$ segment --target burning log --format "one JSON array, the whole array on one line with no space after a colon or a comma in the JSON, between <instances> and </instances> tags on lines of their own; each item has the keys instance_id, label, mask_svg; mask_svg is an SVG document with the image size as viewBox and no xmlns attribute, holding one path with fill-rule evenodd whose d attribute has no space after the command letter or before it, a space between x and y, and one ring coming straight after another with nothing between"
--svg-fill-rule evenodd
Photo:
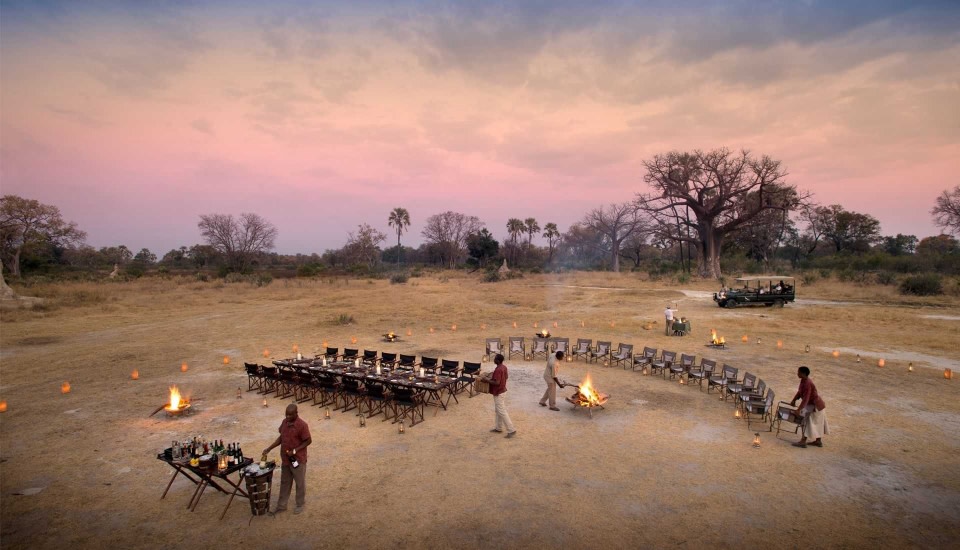
<instances>
[{"instance_id":1,"label":"burning log","mask_svg":"<svg viewBox=\"0 0 960 550\"><path fill-rule=\"evenodd\" d=\"M576 387L576 393L565 399L575 406L587 408L592 418L592 409L596 407L603 409L603 405L608 401L609 395L597 391L593 386L588 373L588 376Z\"/></svg>"},{"instance_id":2,"label":"burning log","mask_svg":"<svg viewBox=\"0 0 960 550\"><path fill-rule=\"evenodd\" d=\"M718 337L716 329L711 329L711 339L708 345L714 347L725 348L725 339L722 335Z\"/></svg>"},{"instance_id":3,"label":"burning log","mask_svg":"<svg viewBox=\"0 0 960 550\"><path fill-rule=\"evenodd\" d=\"M189 414L189 410L191 406L191 399L182 397L176 385L170 387L170 401L160 406L148 416L151 417L162 410L165 410L169 416L179 416L185 414ZM198 401L201 399L196 399L193 401Z\"/></svg>"}]
</instances>

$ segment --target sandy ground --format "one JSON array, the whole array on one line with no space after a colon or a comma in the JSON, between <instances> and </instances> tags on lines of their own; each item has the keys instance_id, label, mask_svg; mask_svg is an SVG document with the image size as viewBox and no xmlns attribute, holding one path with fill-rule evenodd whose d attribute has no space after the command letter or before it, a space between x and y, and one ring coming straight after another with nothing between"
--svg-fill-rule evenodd
<instances>
[{"instance_id":1,"label":"sandy ground","mask_svg":"<svg viewBox=\"0 0 960 550\"><path fill-rule=\"evenodd\" d=\"M422 277L402 286L376 282L276 282L268 288L175 281L106 285L97 304L36 312L4 311L0 337L0 396L10 407L0 415L0 542L4 548L249 546L255 548L698 547L948 548L960 545L960 480L957 475L960 417L956 380L943 380L944 365L959 371L960 324L941 319L960 315L960 305L949 300L905 304L887 290L818 286L800 290L800 303L781 309L719 309L705 296L710 287L643 282L630 275L536 276L490 286L464 275ZM535 322L562 336L621 341L704 356L758 374L784 400L797 390L796 366L807 363L826 402L831 432L824 448L795 449L789 433L776 438L762 426L750 430L717 395L617 367L564 363L561 377L576 383L589 371L596 387L612 396L606 409L590 416L561 400L559 413L536 405L543 390L542 361L510 361L508 408L520 434L512 440L488 432L494 421L490 396L465 397L400 436L394 425L373 420L363 429L352 414L337 412L326 422L319 407L300 406L312 432L306 513L252 518L246 500L235 501L223 521L217 521L227 497L208 491L194 513L185 509L193 486L181 479L159 500L172 470L154 457L170 441L196 435L241 442L248 456L272 442L287 402L248 393L241 363L291 355L293 343L309 355L325 341L342 347L356 336L360 347L478 361L486 336L533 335ZM179 419L147 415L165 401L171 383L193 396L196 413ZM668 302L694 320L692 337L664 337L661 312ZM704 344L711 326L732 342L727 350L707 349ZM382 344L377 336L389 330L414 333L397 344ZM343 312L354 316L356 323L342 327L334 321ZM752 448L753 432L760 430L761 448ZM70 381L72 392L61 395L61 382ZM651 331L641 328L646 320L659 321ZM827 303L814 308L805 298Z\"/></svg>"}]
</instances>

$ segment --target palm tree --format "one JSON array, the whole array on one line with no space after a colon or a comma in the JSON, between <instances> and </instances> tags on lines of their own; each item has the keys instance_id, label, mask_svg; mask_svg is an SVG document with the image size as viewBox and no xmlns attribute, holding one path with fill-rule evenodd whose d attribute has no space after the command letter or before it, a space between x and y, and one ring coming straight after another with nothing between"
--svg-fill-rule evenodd
<instances>
[{"instance_id":1,"label":"palm tree","mask_svg":"<svg viewBox=\"0 0 960 550\"><path fill-rule=\"evenodd\" d=\"M560 235L557 225L552 222L545 223L543 237L548 239L549 251L549 256L548 263L552 263L552 257L554 250L554 242L559 239Z\"/></svg>"},{"instance_id":2,"label":"palm tree","mask_svg":"<svg viewBox=\"0 0 960 550\"><path fill-rule=\"evenodd\" d=\"M524 222L525 226L525 230L528 234L528 247L531 246L533 234L541 229L536 219L531 217L532 218L527 218Z\"/></svg>"},{"instance_id":3,"label":"palm tree","mask_svg":"<svg viewBox=\"0 0 960 550\"><path fill-rule=\"evenodd\" d=\"M514 258L511 260L516 264L516 259L517 239L518 235L526 231L526 225L522 220L515 218L510 218L507 223L507 228L511 238L512 248L514 252Z\"/></svg>"},{"instance_id":4,"label":"palm tree","mask_svg":"<svg viewBox=\"0 0 960 550\"><path fill-rule=\"evenodd\" d=\"M397 266L399 269L401 248L400 241L401 235L410 225L410 220L409 213L405 208L399 207L395 207L391 212L388 219L388 225L395 228L398 240L397 249Z\"/></svg>"}]
</instances>

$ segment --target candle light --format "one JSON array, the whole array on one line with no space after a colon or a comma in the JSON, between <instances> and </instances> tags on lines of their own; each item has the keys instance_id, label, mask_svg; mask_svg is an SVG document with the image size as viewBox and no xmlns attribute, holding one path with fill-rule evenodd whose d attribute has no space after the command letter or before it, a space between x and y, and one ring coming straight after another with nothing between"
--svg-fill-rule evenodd
<instances>
[{"instance_id":1,"label":"candle light","mask_svg":"<svg viewBox=\"0 0 960 550\"><path fill-rule=\"evenodd\" d=\"M327 359L325 355L322 361L322 365L323 367L327 367Z\"/></svg>"},{"instance_id":2,"label":"candle light","mask_svg":"<svg viewBox=\"0 0 960 550\"><path fill-rule=\"evenodd\" d=\"M649 367L646 365L645 364L642 370L642 374L645 376L648 376L649 374Z\"/></svg>"},{"instance_id":3,"label":"candle light","mask_svg":"<svg viewBox=\"0 0 960 550\"><path fill-rule=\"evenodd\" d=\"M429 333L433 334L435 331L434 327L430 327L429 329Z\"/></svg>"},{"instance_id":4,"label":"candle light","mask_svg":"<svg viewBox=\"0 0 960 550\"><path fill-rule=\"evenodd\" d=\"M783 348L783 344L782 340L777 340L777 342L776 346L778 350L781 350Z\"/></svg>"},{"instance_id":5,"label":"candle light","mask_svg":"<svg viewBox=\"0 0 960 550\"><path fill-rule=\"evenodd\" d=\"M761 344L761 339L762 338L758 337L756 343L757 345Z\"/></svg>"},{"instance_id":6,"label":"candle light","mask_svg":"<svg viewBox=\"0 0 960 550\"><path fill-rule=\"evenodd\" d=\"M139 378L139 374L138 370L134 369L131 374L131 379L134 380L138 380Z\"/></svg>"},{"instance_id":7,"label":"candle light","mask_svg":"<svg viewBox=\"0 0 960 550\"><path fill-rule=\"evenodd\" d=\"M402 420L399 424L398 433L400 434L404 434L405 432L405 426L403 421Z\"/></svg>"},{"instance_id":8,"label":"candle light","mask_svg":"<svg viewBox=\"0 0 960 550\"><path fill-rule=\"evenodd\" d=\"M760 436L759 432L755 432L755 436L752 444L753 448L757 448L758 449L761 447Z\"/></svg>"},{"instance_id":9,"label":"candle light","mask_svg":"<svg viewBox=\"0 0 960 550\"><path fill-rule=\"evenodd\" d=\"M615 327L615 321L611 321L610 323L610 327L613 328Z\"/></svg>"},{"instance_id":10,"label":"candle light","mask_svg":"<svg viewBox=\"0 0 960 550\"><path fill-rule=\"evenodd\" d=\"M70 383L68 381L64 381L61 385L61 390L62 394L66 394L70 393L71 389Z\"/></svg>"},{"instance_id":11,"label":"candle light","mask_svg":"<svg viewBox=\"0 0 960 550\"><path fill-rule=\"evenodd\" d=\"M376 373L378 376L381 375L381 366L378 364L376 368Z\"/></svg>"},{"instance_id":12,"label":"candle light","mask_svg":"<svg viewBox=\"0 0 960 550\"><path fill-rule=\"evenodd\" d=\"M361 428L366 427L366 422L364 413L360 413L359 418L359 424Z\"/></svg>"},{"instance_id":13,"label":"candle light","mask_svg":"<svg viewBox=\"0 0 960 550\"><path fill-rule=\"evenodd\" d=\"M861 358L860 354L857 354L856 357L856 362L859 363L861 362Z\"/></svg>"},{"instance_id":14,"label":"candle light","mask_svg":"<svg viewBox=\"0 0 960 550\"><path fill-rule=\"evenodd\" d=\"M187 372L188 368L188 366L186 362L182 363L180 368L181 372Z\"/></svg>"},{"instance_id":15,"label":"candle light","mask_svg":"<svg viewBox=\"0 0 960 550\"><path fill-rule=\"evenodd\" d=\"M741 413L739 408L736 408L734 418L738 420L741 419Z\"/></svg>"},{"instance_id":16,"label":"candle light","mask_svg":"<svg viewBox=\"0 0 960 550\"><path fill-rule=\"evenodd\" d=\"M835 349L835 350L832 351L832 356L835 358L839 357L839 351Z\"/></svg>"},{"instance_id":17,"label":"candle light","mask_svg":"<svg viewBox=\"0 0 960 550\"><path fill-rule=\"evenodd\" d=\"M325 410L325 417L324 415L325 420L330 420L331 418L330 409L328 406Z\"/></svg>"},{"instance_id":18,"label":"candle light","mask_svg":"<svg viewBox=\"0 0 960 550\"><path fill-rule=\"evenodd\" d=\"M748 334L747 336L746 334L741 337L741 341L744 343L748 342Z\"/></svg>"},{"instance_id":19,"label":"candle light","mask_svg":"<svg viewBox=\"0 0 960 550\"><path fill-rule=\"evenodd\" d=\"M264 398L262 402L262 406L265 408L269 406L268 405L267 399Z\"/></svg>"},{"instance_id":20,"label":"candle light","mask_svg":"<svg viewBox=\"0 0 960 550\"><path fill-rule=\"evenodd\" d=\"M554 321L556 322L553 322L553 328L558 328L558 322Z\"/></svg>"},{"instance_id":21,"label":"candle light","mask_svg":"<svg viewBox=\"0 0 960 550\"><path fill-rule=\"evenodd\" d=\"M419 371L419 375L421 378L425 376L425 369L422 367L420 367Z\"/></svg>"},{"instance_id":22,"label":"candle light","mask_svg":"<svg viewBox=\"0 0 960 550\"><path fill-rule=\"evenodd\" d=\"M406 333L407 336L412 336L412 330L410 329L408 329Z\"/></svg>"},{"instance_id":23,"label":"candle light","mask_svg":"<svg viewBox=\"0 0 960 550\"><path fill-rule=\"evenodd\" d=\"M451 326L451 330L454 331L458 330L457 329L457 325L456 324L452 324Z\"/></svg>"},{"instance_id":24,"label":"candle light","mask_svg":"<svg viewBox=\"0 0 960 550\"><path fill-rule=\"evenodd\" d=\"M517 323L515 320L512 324L512 328L516 329L517 327Z\"/></svg>"},{"instance_id":25,"label":"candle light","mask_svg":"<svg viewBox=\"0 0 960 550\"><path fill-rule=\"evenodd\" d=\"M808 344L806 344L804 350L807 353L811 352L810 351L810 345Z\"/></svg>"},{"instance_id":26,"label":"candle light","mask_svg":"<svg viewBox=\"0 0 960 550\"><path fill-rule=\"evenodd\" d=\"M354 363L355 368L358 368L360 364L360 360L361 359L357 358Z\"/></svg>"},{"instance_id":27,"label":"candle light","mask_svg":"<svg viewBox=\"0 0 960 550\"><path fill-rule=\"evenodd\" d=\"M297 360L302 360L302 356L301 353L298 352L296 356Z\"/></svg>"},{"instance_id":28,"label":"candle light","mask_svg":"<svg viewBox=\"0 0 960 550\"><path fill-rule=\"evenodd\" d=\"M4 400L0 400L0 413L6 412L7 410L7 402Z\"/></svg>"},{"instance_id":29,"label":"candle light","mask_svg":"<svg viewBox=\"0 0 960 550\"><path fill-rule=\"evenodd\" d=\"M879 359L877 364L878 366L878 368L883 368L885 365L885 361L882 357L881 359Z\"/></svg>"},{"instance_id":30,"label":"candle light","mask_svg":"<svg viewBox=\"0 0 960 550\"><path fill-rule=\"evenodd\" d=\"M292 351L293 353L297 353L299 350L297 343L292 346Z\"/></svg>"},{"instance_id":31,"label":"candle light","mask_svg":"<svg viewBox=\"0 0 960 550\"><path fill-rule=\"evenodd\" d=\"M237 388L237 393L236 395L237 399L241 399L242 397L242 391L240 387Z\"/></svg>"},{"instance_id":32,"label":"candle light","mask_svg":"<svg viewBox=\"0 0 960 550\"><path fill-rule=\"evenodd\" d=\"M912 373L914 369L913 368L913 364L911 361L908 365L908 372Z\"/></svg>"},{"instance_id":33,"label":"candle light","mask_svg":"<svg viewBox=\"0 0 960 550\"><path fill-rule=\"evenodd\" d=\"M487 329L487 325L485 323L481 323L480 328L481 330L485 330Z\"/></svg>"},{"instance_id":34,"label":"candle light","mask_svg":"<svg viewBox=\"0 0 960 550\"><path fill-rule=\"evenodd\" d=\"M326 341L322 342L322 347L326 348L327 346L328 348L328 343L329 342Z\"/></svg>"},{"instance_id":35,"label":"candle light","mask_svg":"<svg viewBox=\"0 0 960 550\"><path fill-rule=\"evenodd\" d=\"M265 348L262 353L263 357L267 358L270 354L269 350Z\"/></svg>"},{"instance_id":36,"label":"candle light","mask_svg":"<svg viewBox=\"0 0 960 550\"><path fill-rule=\"evenodd\" d=\"M351 338L351 344L356 344L358 340L356 336L352 337Z\"/></svg>"},{"instance_id":37,"label":"candle light","mask_svg":"<svg viewBox=\"0 0 960 550\"><path fill-rule=\"evenodd\" d=\"M224 365L228 365L230 363L230 359L228 356L224 356L223 359L223 363Z\"/></svg>"}]
</instances>

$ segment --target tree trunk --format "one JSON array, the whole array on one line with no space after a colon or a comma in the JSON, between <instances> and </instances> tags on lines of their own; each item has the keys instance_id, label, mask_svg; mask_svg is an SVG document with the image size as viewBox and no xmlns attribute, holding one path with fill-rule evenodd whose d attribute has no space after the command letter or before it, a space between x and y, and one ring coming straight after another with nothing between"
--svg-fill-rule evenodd
<instances>
[{"instance_id":1,"label":"tree trunk","mask_svg":"<svg viewBox=\"0 0 960 550\"><path fill-rule=\"evenodd\" d=\"M722 236L717 234L712 226L707 224L701 224L697 227L700 238L702 262L699 266L699 275L703 278L717 279L721 276L720 261L720 250L722 242Z\"/></svg>"},{"instance_id":2,"label":"tree trunk","mask_svg":"<svg viewBox=\"0 0 960 550\"><path fill-rule=\"evenodd\" d=\"M16 278L20 278L20 259L21 249L17 248L13 256L12 264L10 267L11 276Z\"/></svg>"},{"instance_id":3,"label":"tree trunk","mask_svg":"<svg viewBox=\"0 0 960 550\"><path fill-rule=\"evenodd\" d=\"M619 257L620 241L612 241L612 268L613 272L620 272Z\"/></svg>"},{"instance_id":4,"label":"tree trunk","mask_svg":"<svg viewBox=\"0 0 960 550\"><path fill-rule=\"evenodd\" d=\"M397 257L397 268L399 271L400 263L400 254L401 250L400 243L400 233L398 230L398 236Z\"/></svg>"}]
</instances>

